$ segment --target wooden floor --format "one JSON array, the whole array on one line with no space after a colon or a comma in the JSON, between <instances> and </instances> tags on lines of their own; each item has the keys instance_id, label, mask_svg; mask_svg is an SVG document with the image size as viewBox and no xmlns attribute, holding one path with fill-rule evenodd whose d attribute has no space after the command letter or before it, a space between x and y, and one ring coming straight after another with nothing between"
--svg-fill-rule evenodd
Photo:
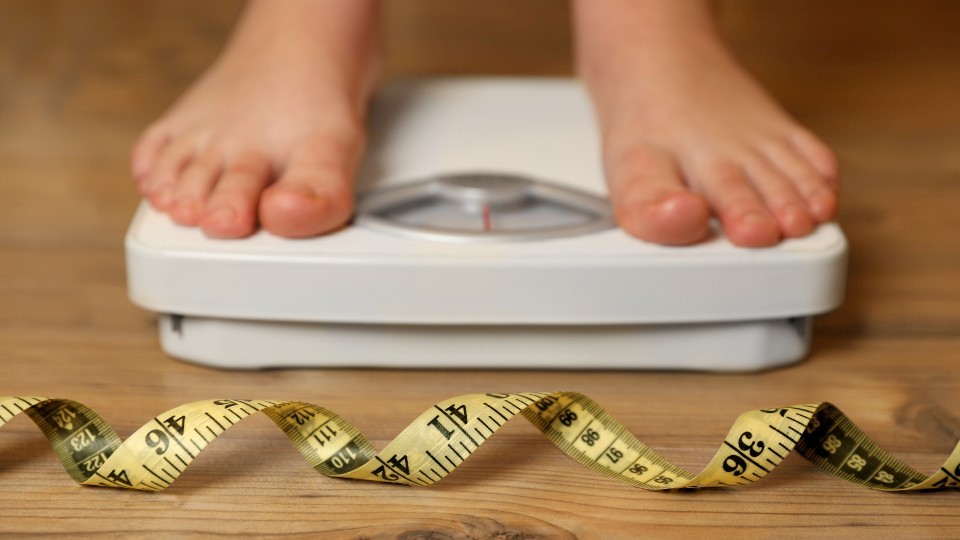
<instances>
[{"instance_id":1,"label":"wooden floor","mask_svg":"<svg viewBox=\"0 0 960 540\"><path fill-rule=\"evenodd\" d=\"M52 395L83 401L102 413L125 437L158 412L199 398L239 396L301 399L339 411L380 448L434 401L469 392L570 389L591 395L651 446L693 471L707 463L738 412L762 407L828 400L838 405L881 445L922 471L936 470L960 437L960 32L960 2L924 0L897 2L809 0L728 2L723 22L743 60L787 107L835 147L843 163L845 185L839 220L851 243L850 280L845 306L818 320L813 354L798 366L767 373L743 375L611 372L395 371L307 370L245 373L216 371L171 360L158 348L153 315L132 306L125 296L123 234L137 202L126 171L127 150L140 129L167 105L214 56L240 6L236 1L0 0L0 395ZM873 492L830 478L800 458L791 458L766 480L743 489L664 494L643 492L582 469L522 420L511 423L450 478L431 488L417 489L328 479L312 471L270 421L256 417L221 437L168 492L152 494L77 487L61 469L41 433L24 418L0 429L0 534L307 534L325 532L344 537L591 537L710 534L719 536L948 537L960 535L960 493L886 494ZM476 2L443 0L388 2L386 36L394 74L467 73L569 73L569 23L557 0Z\"/></svg>"}]
</instances>

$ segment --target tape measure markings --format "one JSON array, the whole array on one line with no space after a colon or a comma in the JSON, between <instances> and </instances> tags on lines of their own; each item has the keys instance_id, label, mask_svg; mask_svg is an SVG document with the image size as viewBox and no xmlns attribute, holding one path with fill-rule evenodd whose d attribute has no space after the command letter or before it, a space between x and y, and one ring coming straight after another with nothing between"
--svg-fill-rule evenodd
<instances>
[{"instance_id":1,"label":"tape measure markings","mask_svg":"<svg viewBox=\"0 0 960 540\"><path fill-rule=\"evenodd\" d=\"M960 487L960 444L934 474L925 476L883 451L832 404L822 403L749 411L738 416L719 449L699 474L690 473L651 450L593 400L577 392L528 392L504 394L469 394L445 400L426 410L380 452L354 427L332 411L307 402L235 399L208 400L185 404L160 414L123 441L99 415L83 404L71 400L34 397L0 397L0 427L22 412L42 430L67 472L79 484L158 491L167 488L213 440L235 424L261 411L285 433L310 466L327 476L424 486L437 482L454 471L493 434L517 414L521 414L567 455L591 470L647 490L747 485L771 473L793 450L834 476L869 488L890 491L954 488Z\"/></svg>"}]
</instances>

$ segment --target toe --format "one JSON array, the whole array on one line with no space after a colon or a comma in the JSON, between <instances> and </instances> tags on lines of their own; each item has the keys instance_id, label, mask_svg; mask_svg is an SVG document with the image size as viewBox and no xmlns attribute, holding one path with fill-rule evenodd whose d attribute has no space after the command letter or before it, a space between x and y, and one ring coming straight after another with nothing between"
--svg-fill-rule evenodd
<instances>
[{"instance_id":1,"label":"toe","mask_svg":"<svg viewBox=\"0 0 960 540\"><path fill-rule=\"evenodd\" d=\"M779 242L781 234L779 224L770 213L760 196L741 167L725 162L717 162L693 173L700 188L717 214L723 226L726 237L734 244L743 247L762 247L775 245Z\"/></svg>"},{"instance_id":2,"label":"toe","mask_svg":"<svg viewBox=\"0 0 960 540\"><path fill-rule=\"evenodd\" d=\"M834 152L816 136L807 130L801 128L794 132L791 139L794 148L832 185L835 190L839 188L839 167L837 158Z\"/></svg>"},{"instance_id":3,"label":"toe","mask_svg":"<svg viewBox=\"0 0 960 540\"><path fill-rule=\"evenodd\" d=\"M272 174L272 166L270 160L260 153L248 152L240 155L225 166L206 202L203 213L200 217L199 224L206 235L215 238L240 238L251 235L256 227L256 210L258 201L264 188L270 181Z\"/></svg>"},{"instance_id":4,"label":"toe","mask_svg":"<svg viewBox=\"0 0 960 540\"><path fill-rule=\"evenodd\" d=\"M608 183L617 221L626 232L643 240L668 245L679 245L690 244L704 239L708 232L710 209L704 197L689 190L683 181L676 163L667 153L649 146L640 146L607 159Z\"/></svg>"},{"instance_id":5,"label":"toe","mask_svg":"<svg viewBox=\"0 0 960 540\"><path fill-rule=\"evenodd\" d=\"M173 191L173 200L169 208L168 213L172 220L179 224L189 226L196 226L199 222L208 198L222 172L222 157L217 145L213 145L191 162L179 179Z\"/></svg>"},{"instance_id":6,"label":"toe","mask_svg":"<svg viewBox=\"0 0 960 540\"><path fill-rule=\"evenodd\" d=\"M161 152L147 175L143 189L155 209L166 212L173 200L173 193L178 179L183 171L190 163L194 153L194 145L186 139L170 141Z\"/></svg>"},{"instance_id":7,"label":"toe","mask_svg":"<svg viewBox=\"0 0 960 540\"><path fill-rule=\"evenodd\" d=\"M764 158L757 156L747 164L747 172L752 184L763 200L768 210L776 220L784 237L798 237L808 235L815 227L816 222L804 199L797 190L793 182L773 164Z\"/></svg>"},{"instance_id":8,"label":"toe","mask_svg":"<svg viewBox=\"0 0 960 540\"><path fill-rule=\"evenodd\" d=\"M162 128L155 126L147 129L135 143L131 152L130 163L131 174L142 196L147 194L145 189L147 177L158 157L170 139Z\"/></svg>"},{"instance_id":9,"label":"toe","mask_svg":"<svg viewBox=\"0 0 960 540\"><path fill-rule=\"evenodd\" d=\"M834 218L837 206L837 186L836 179L828 177L816 167L791 144L787 143L769 145L764 154L769 162L777 168L793 185L795 189L803 198L806 204L816 221L822 223Z\"/></svg>"},{"instance_id":10,"label":"toe","mask_svg":"<svg viewBox=\"0 0 960 540\"><path fill-rule=\"evenodd\" d=\"M352 184L357 152L355 145L340 143L326 139L315 138L301 143L292 153L283 173L276 183L266 190L260 203L259 213L261 225L273 234L290 238L310 237L330 232L343 226L350 219L353 209L353 195Z\"/></svg>"}]
</instances>

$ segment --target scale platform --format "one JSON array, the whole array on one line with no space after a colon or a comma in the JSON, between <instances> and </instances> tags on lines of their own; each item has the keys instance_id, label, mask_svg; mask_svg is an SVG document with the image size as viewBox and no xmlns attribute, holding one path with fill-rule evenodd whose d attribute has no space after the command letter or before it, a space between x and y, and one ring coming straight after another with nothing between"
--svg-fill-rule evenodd
<instances>
[{"instance_id":1,"label":"scale platform","mask_svg":"<svg viewBox=\"0 0 960 540\"><path fill-rule=\"evenodd\" d=\"M840 305L844 291L847 245L837 225L823 224L813 234L766 249L739 249L726 240L718 226L709 240L690 247L665 247L634 239L615 226L605 192L598 136L588 98L576 81L561 79L474 79L406 80L383 88L371 108L370 145L358 178L359 203L353 225L316 239L281 239L262 231L242 240L209 240L197 229L178 226L143 203L126 237L129 292L134 303L159 313L162 348L173 357L224 368L331 366L351 367L494 368L758 370L797 362L808 353L812 316Z\"/></svg>"}]
</instances>

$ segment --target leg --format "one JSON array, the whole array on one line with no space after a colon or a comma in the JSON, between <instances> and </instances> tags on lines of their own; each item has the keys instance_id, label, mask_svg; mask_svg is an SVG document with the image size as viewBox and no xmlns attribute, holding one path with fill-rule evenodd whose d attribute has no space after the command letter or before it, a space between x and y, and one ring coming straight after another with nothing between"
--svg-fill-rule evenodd
<instances>
[{"instance_id":1,"label":"leg","mask_svg":"<svg viewBox=\"0 0 960 540\"><path fill-rule=\"evenodd\" d=\"M135 146L131 160L132 173L142 194L157 208L182 225L199 226L208 236L234 238L250 235L259 224L273 233L289 237L313 236L337 229L351 217L353 201L352 180L363 146L364 110L379 70L376 24L379 7L378 0L252 0L220 58L163 117L148 128Z\"/></svg>"},{"instance_id":2,"label":"leg","mask_svg":"<svg viewBox=\"0 0 960 540\"><path fill-rule=\"evenodd\" d=\"M756 247L777 244L781 238L805 236L819 223L833 219L837 203L838 175L834 154L818 139L791 119L734 60L718 36L709 0L574 0L578 67L595 102L604 141L604 156L610 191L620 225L635 237L664 244L688 244L704 239L711 211L719 218L730 241L741 246Z\"/></svg>"}]
</instances>

